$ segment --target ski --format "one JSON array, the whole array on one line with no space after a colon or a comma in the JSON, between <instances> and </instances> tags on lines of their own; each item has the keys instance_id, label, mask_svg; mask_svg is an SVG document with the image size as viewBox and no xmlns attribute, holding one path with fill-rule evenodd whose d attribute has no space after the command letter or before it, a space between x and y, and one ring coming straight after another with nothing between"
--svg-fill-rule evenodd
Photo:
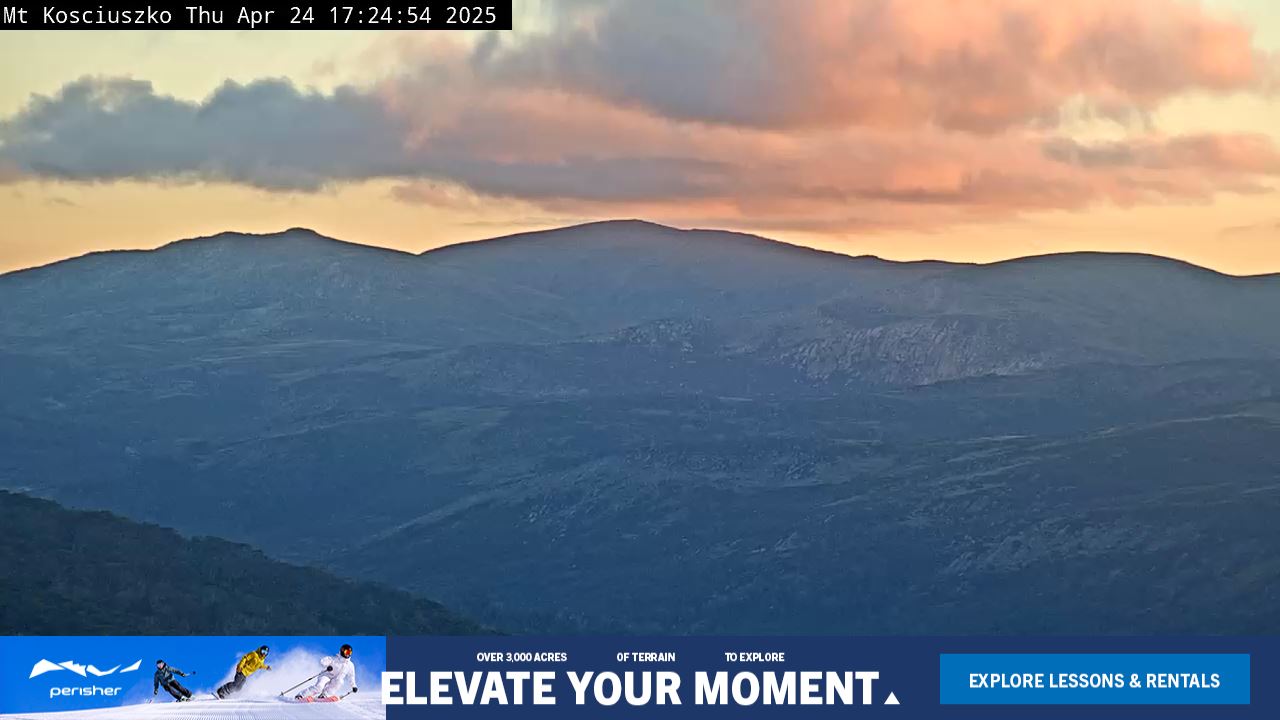
<instances>
[{"instance_id":1,"label":"ski","mask_svg":"<svg viewBox=\"0 0 1280 720\"><path fill-rule=\"evenodd\" d=\"M295 696L294 700L298 702L308 703L327 702L338 702L352 693L352 691L349 691L339 696L332 696L322 695L318 697L306 696Z\"/></svg>"},{"instance_id":2,"label":"ski","mask_svg":"<svg viewBox=\"0 0 1280 720\"><path fill-rule=\"evenodd\" d=\"M323 696L319 697L305 697L295 698L296 702L308 703L337 702L341 700L343 696Z\"/></svg>"}]
</instances>

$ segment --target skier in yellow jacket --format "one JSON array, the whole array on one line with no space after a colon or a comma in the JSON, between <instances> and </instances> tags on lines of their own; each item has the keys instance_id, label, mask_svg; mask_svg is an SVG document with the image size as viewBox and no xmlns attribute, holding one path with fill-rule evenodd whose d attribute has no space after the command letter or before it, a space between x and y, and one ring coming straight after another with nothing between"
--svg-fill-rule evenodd
<instances>
[{"instance_id":1,"label":"skier in yellow jacket","mask_svg":"<svg viewBox=\"0 0 1280 720\"><path fill-rule=\"evenodd\" d=\"M270 666L265 663L269 650L268 646L264 645L255 651L245 654L236 665L234 679L216 689L216 698L223 699L241 690L248 677L260 669L271 670Z\"/></svg>"}]
</instances>

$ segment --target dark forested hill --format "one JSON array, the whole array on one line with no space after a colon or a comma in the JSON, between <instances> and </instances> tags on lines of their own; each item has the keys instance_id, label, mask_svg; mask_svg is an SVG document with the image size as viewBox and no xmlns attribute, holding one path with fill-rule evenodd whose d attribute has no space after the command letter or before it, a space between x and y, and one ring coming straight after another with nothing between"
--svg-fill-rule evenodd
<instances>
[{"instance_id":1,"label":"dark forested hill","mask_svg":"<svg viewBox=\"0 0 1280 720\"><path fill-rule=\"evenodd\" d=\"M413 255L342 243L301 229L261 237L233 234L176 242L156 251L103 253L0 277L0 487L253 545L271 556L419 592L479 620L512 631L931 633L1280 632L1280 534L1273 530L1280 494L1280 277L1231 277L1161 257L1080 253L984 265L905 263L833 255L738 234L616 221L503 238Z\"/></svg>"},{"instance_id":2,"label":"dark forested hill","mask_svg":"<svg viewBox=\"0 0 1280 720\"><path fill-rule=\"evenodd\" d=\"M461 634L485 631L435 603L377 584L344 581L319 570L292 566L269 559L249 547L213 538L185 538L166 528L132 522L106 512L71 511L50 502L0 490L0 517L4 517L4 531L0 535L0 565L4 570L0 591L0 634Z\"/></svg>"}]
</instances>

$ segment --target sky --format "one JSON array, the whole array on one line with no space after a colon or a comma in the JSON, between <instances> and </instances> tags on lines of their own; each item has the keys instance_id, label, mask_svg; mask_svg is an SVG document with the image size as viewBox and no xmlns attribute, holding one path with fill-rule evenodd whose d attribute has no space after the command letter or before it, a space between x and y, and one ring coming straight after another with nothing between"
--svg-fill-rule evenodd
<instances>
[{"instance_id":1,"label":"sky","mask_svg":"<svg viewBox=\"0 0 1280 720\"><path fill-rule=\"evenodd\" d=\"M1183 259L1232 274L1280 273L1280 4L1270 0L848 0L843 2L754 0L515 0L514 30L498 32L0 32L0 273L102 249L143 248L222 231L268 232L301 225L344 240L418 251L451 243L601 219L640 218L681 227L734 229L850 254L979 262L1073 250L1145 252Z\"/></svg>"}]
</instances>

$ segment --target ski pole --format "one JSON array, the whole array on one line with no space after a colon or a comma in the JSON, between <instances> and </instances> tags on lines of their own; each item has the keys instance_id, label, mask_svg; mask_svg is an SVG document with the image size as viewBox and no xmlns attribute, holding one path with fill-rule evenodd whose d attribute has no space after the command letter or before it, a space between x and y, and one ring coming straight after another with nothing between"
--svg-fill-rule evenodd
<instances>
[{"instance_id":1,"label":"ski pole","mask_svg":"<svg viewBox=\"0 0 1280 720\"><path fill-rule=\"evenodd\" d=\"M291 691L319 677L324 671L318 673L279 693L279 696L282 696Z\"/></svg>"}]
</instances>

